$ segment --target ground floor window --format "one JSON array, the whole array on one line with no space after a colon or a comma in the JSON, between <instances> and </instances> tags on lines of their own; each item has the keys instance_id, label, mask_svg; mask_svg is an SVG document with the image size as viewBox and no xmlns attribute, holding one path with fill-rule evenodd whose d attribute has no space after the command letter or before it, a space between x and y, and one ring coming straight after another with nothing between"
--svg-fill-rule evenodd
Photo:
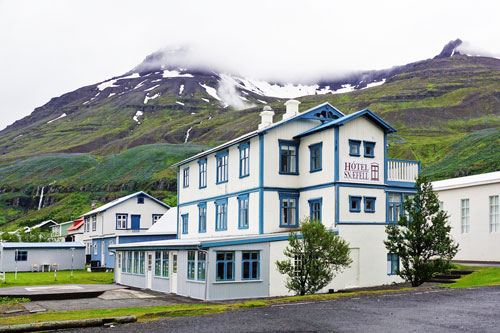
<instances>
[{"instance_id":1,"label":"ground floor window","mask_svg":"<svg viewBox=\"0 0 500 333\"><path fill-rule=\"evenodd\" d=\"M221 281L234 280L234 252L216 252L216 280Z\"/></svg>"},{"instance_id":2,"label":"ground floor window","mask_svg":"<svg viewBox=\"0 0 500 333\"><path fill-rule=\"evenodd\" d=\"M127 272L130 273L131 273L132 267L132 252L127 252Z\"/></svg>"},{"instance_id":3,"label":"ground floor window","mask_svg":"<svg viewBox=\"0 0 500 333\"><path fill-rule=\"evenodd\" d=\"M167 251L162 251L162 276L164 277L168 277L169 275L169 252Z\"/></svg>"},{"instance_id":4,"label":"ground floor window","mask_svg":"<svg viewBox=\"0 0 500 333\"><path fill-rule=\"evenodd\" d=\"M200 251L198 251L198 265L197 280L203 281L205 280L206 264L206 252Z\"/></svg>"},{"instance_id":5,"label":"ground floor window","mask_svg":"<svg viewBox=\"0 0 500 333\"><path fill-rule=\"evenodd\" d=\"M122 272L126 272L127 270L127 252L124 252L121 254L122 258L121 256L122 262Z\"/></svg>"},{"instance_id":6,"label":"ground floor window","mask_svg":"<svg viewBox=\"0 0 500 333\"><path fill-rule=\"evenodd\" d=\"M20 251L16 250L15 255L15 261L27 261L28 252L26 251Z\"/></svg>"},{"instance_id":7,"label":"ground floor window","mask_svg":"<svg viewBox=\"0 0 500 333\"><path fill-rule=\"evenodd\" d=\"M260 263L260 257L258 251L242 251L242 279L259 279Z\"/></svg>"},{"instance_id":8,"label":"ground floor window","mask_svg":"<svg viewBox=\"0 0 500 333\"><path fill-rule=\"evenodd\" d=\"M162 265L161 256L161 251L155 251L155 276L160 276L161 274L161 263Z\"/></svg>"},{"instance_id":9,"label":"ground floor window","mask_svg":"<svg viewBox=\"0 0 500 333\"><path fill-rule=\"evenodd\" d=\"M499 209L499 196L497 195L495 196L491 196L489 197L490 203L490 210L489 208L490 214L490 232L498 232L500 228Z\"/></svg>"},{"instance_id":10,"label":"ground floor window","mask_svg":"<svg viewBox=\"0 0 500 333\"><path fill-rule=\"evenodd\" d=\"M139 272L140 274L144 274L145 270L145 252L140 252L139 263Z\"/></svg>"},{"instance_id":11,"label":"ground floor window","mask_svg":"<svg viewBox=\"0 0 500 333\"><path fill-rule=\"evenodd\" d=\"M187 278L191 280L194 280L195 278L195 253L197 252L190 250L192 251L188 251L188 258L187 265L188 263L187 270Z\"/></svg>"},{"instance_id":12,"label":"ground floor window","mask_svg":"<svg viewBox=\"0 0 500 333\"><path fill-rule=\"evenodd\" d=\"M139 263L139 253L138 251L134 251L133 254L133 273L137 274L138 273Z\"/></svg>"},{"instance_id":13,"label":"ground floor window","mask_svg":"<svg viewBox=\"0 0 500 333\"><path fill-rule=\"evenodd\" d=\"M390 253L387 256L387 274L390 275L396 275L398 270L399 270L399 258L397 255Z\"/></svg>"}]
</instances>

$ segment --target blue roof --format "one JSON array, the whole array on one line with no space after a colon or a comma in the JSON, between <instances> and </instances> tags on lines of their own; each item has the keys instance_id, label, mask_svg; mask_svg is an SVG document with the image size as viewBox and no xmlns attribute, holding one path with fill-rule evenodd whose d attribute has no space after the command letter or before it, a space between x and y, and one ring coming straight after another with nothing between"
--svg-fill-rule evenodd
<instances>
[{"instance_id":1,"label":"blue roof","mask_svg":"<svg viewBox=\"0 0 500 333\"><path fill-rule=\"evenodd\" d=\"M0 246L7 249L26 248L83 248L86 246L81 242L0 242Z\"/></svg>"},{"instance_id":2,"label":"blue roof","mask_svg":"<svg viewBox=\"0 0 500 333\"><path fill-rule=\"evenodd\" d=\"M298 138L318 132L332 127L336 127L341 126L350 121L362 116L367 116L378 125L383 128L386 133L396 132L396 129L395 129L387 123L374 113L368 109L363 109L363 110L344 116L326 123L320 125L297 135L293 138Z\"/></svg>"}]
</instances>

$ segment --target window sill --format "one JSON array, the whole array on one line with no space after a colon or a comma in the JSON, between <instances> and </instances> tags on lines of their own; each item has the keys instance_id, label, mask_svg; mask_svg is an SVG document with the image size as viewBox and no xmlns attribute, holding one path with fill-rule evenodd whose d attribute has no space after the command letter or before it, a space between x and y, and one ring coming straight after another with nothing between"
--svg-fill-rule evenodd
<instances>
[{"instance_id":1,"label":"window sill","mask_svg":"<svg viewBox=\"0 0 500 333\"><path fill-rule=\"evenodd\" d=\"M351 154L350 152L349 156L355 157L359 157L362 155L358 154Z\"/></svg>"},{"instance_id":2,"label":"window sill","mask_svg":"<svg viewBox=\"0 0 500 333\"><path fill-rule=\"evenodd\" d=\"M318 168L320 169L310 170L310 173L314 173L317 172L322 171L322 168Z\"/></svg>"},{"instance_id":3,"label":"window sill","mask_svg":"<svg viewBox=\"0 0 500 333\"><path fill-rule=\"evenodd\" d=\"M375 156L373 155L364 155L365 158L375 158Z\"/></svg>"},{"instance_id":4,"label":"window sill","mask_svg":"<svg viewBox=\"0 0 500 333\"><path fill-rule=\"evenodd\" d=\"M284 172L280 171L279 174L284 175L294 175L296 176L300 174L297 172Z\"/></svg>"},{"instance_id":5,"label":"window sill","mask_svg":"<svg viewBox=\"0 0 500 333\"><path fill-rule=\"evenodd\" d=\"M136 276L145 277L145 274L136 273L122 272L121 272L122 274Z\"/></svg>"},{"instance_id":6,"label":"window sill","mask_svg":"<svg viewBox=\"0 0 500 333\"><path fill-rule=\"evenodd\" d=\"M240 179L243 178L249 177L249 174L245 174L247 175L240 175L239 177Z\"/></svg>"},{"instance_id":7,"label":"window sill","mask_svg":"<svg viewBox=\"0 0 500 333\"><path fill-rule=\"evenodd\" d=\"M153 275L153 278L156 278L164 280L169 280L170 278L165 276L161 276Z\"/></svg>"},{"instance_id":8,"label":"window sill","mask_svg":"<svg viewBox=\"0 0 500 333\"><path fill-rule=\"evenodd\" d=\"M205 284L206 282L207 281L200 280L196 280L186 279L187 282L201 284Z\"/></svg>"},{"instance_id":9,"label":"window sill","mask_svg":"<svg viewBox=\"0 0 500 333\"><path fill-rule=\"evenodd\" d=\"M294 226L290 225L280 225L280 228L297 228L300 226L296 225Z\"/></svg>"},{"instance_id":10,"label":"window sill","mask_svg":"<svg viewBox=\"0 0 500 333\"><path fill-rule=\"evenodd\" d=\"M237 280L227 281L216 281L212 283L214 284L226 284L243 283L261 282L263 282L263 280L261 279L258 279L254 280L241 280L235 281Z\"/></svg>"},{"instance_id":11,"label":"window sill","mask_svg":"<svg viewBox=\"0 0 500 333\"><path fill-rule=\"evenodd\" d=\"M362 211L360 210L349 210L349 212L354 213L359 213Z\"/></svg>"},{"instance_id":12,"label":"window sill","mask_svg":"<svg viewBox=\"0 0 500 333\"><path fill-rule=\"evenodd\" d=\"M226 180L224 181L216 182L216 185L228 183L228 181Z\"/></svg>"}]
</instances>

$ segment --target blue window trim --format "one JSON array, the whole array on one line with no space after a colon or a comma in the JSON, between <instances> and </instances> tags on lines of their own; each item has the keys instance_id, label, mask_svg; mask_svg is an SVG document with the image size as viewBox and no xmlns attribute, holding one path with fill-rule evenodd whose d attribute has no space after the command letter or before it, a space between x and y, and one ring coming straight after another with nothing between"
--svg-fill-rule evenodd
<instances>
[{"instance_id":1,"label":"blue window trim","mask_svg":"<svg viewBox=\"0 0 500 333\"><path fill-rule=\"evenodd\" d=\"M154 224L154 220L155 216L159 216L161 218L162 215L163 217L163 214L152 214L152 226Z\"/></svg>"},{"instance_id":2,"label":"blue window trim","mask_svg":"<svg viewBox=\"0 0 500 333\"><path fill-rule=\"evenodd\" d=\"M228 174L229 157L228 159L227 157L226 171L225 175L226 179L224 180L220 180L219 177L219 167L218 163L221 158L226 156L228 157L228 150L226 150L215 155L216 159L216 184L220 184L228 182L228 178L229 172Z\"/></svg>"},{"instance_id":3,"label":"blue window trim","mask_svg":"<svg viewBox=\"0 0 500 333\"><path fill-rule=\"evenodd\" d=\"M196 276L198 281L205 281L206 279L206 267L207 269L206 263L206 259L207 253L203 251L198 251L197 258L197 269ZM204 254L205 258L204 260L200 259L200 254ZM200 276L202 271L203 271L203 277ZM203 267L203 270L200 268Z\"/></svg>"},{"instance_id":4,"label":"blue window trim","mask_svg":"<svg viewBox=\"0 0 500 333\"><path fill-rule=\"evenodd\" d=\"M375 209L376 197L368 197L366 196L362 199L364 199L364 212L367 213L374 213L375 211ZM372 203L372 209L368 209L367 206L367 204L370 200Z\"/></svg>"},{"instance_id":5,"label":"blue window trim","mask_svg":"<svg viewBox=\"0 0 500 333\"><path fill-rule=\"evenodd\" d=\"M199 167L199 187L200 189L208 187L207 186L207 170L208 172L207 165L207 160L206 158L198 161ZM205 164L205 169L203 173L202 172L201 165ZM202 177L204 177L204 184L202 187Z\"/></svg>"},{"instance_id":6,"label":"blue window trim","mask_svg":"<svg viewBox=\"0 0 500 333\"><path fill-rule=\"evenodd\" d=\"M363 141L364 153L364 157L369 158L374 158L375 156L375 146L376 142L368 141ZM371 148L372 152L371 154L367 153L367 148Z\"/></svg>"},{"instance_id":7,"label":"blue window trim","mask_svg":"<svg viewBox=\"0 0 500 333\"><path fill-rule=\"evenodd\" d=\"M198 204L198 211L199 223L199 227L198 232L200 233L204 233L206 232L207 222L207 207L206 202L204 202ZM205 224L204 229L202 229L201 220L201 211L202 207L204 210L205 216Z\"/></svg>"},{"instance_id":8,"label":"blue window trim","mask_svg":"<svg viewBox=\"0 0 500 333\"><path fill-rule=\"evenodd\" d=\"M237 197L238 199L238 229L248 229L249 227L249 194L244 194ZM247 202L247 224L246 226L242 226L241 215L241 202L244 200L248 201Z\"/></svg>"},{"instance_id":9,"label":"blue window trim","mask_svg":"<svg viewBox=\"0 0 500 333\"><path fill-rule=\"evenodd\" d=\"M320 206L319 215L319 221L322 221L322 198L314 198L316 199L312 199L308 200L310 211L310 218L312 221L313 213L313 204L318 204L318 202Z\"/></svg>"},{"instance_id":10,"label":"blue window trim","mask_svg":"<svg viewBox=\"0 0 500 333\"><path fill-rule=\"evenodd\" d=\"M23 261L27 261L28 259L28 251L26 250L16 250L15 252L14 250L15 261L19 262Z\"/></svg>"},{"instance_id":11,"label":"blue window trim","mask_svg":"<svg viewBox=\"0 0 500 333\"><path fill-rule=\"evenodd\" d=\"M241 275L241 279L244 280L256 280L260 279L260 251L256 250L258 251L242 251L242 258ZM244 265L245 261L249 263L249 276L248 278L244 278L243 273L244 275ZM252 264L253 262L257 262L257 274L255 278L252 277L253 269ZM250 259L243 259L243 255L246 253L250 253ZM252 259L251 257L252 253L257 253L257 259Z\"/></svg>"},{"instance_id":12,"label":"blue window trim","mask_svg":"<svg viewBox=\"0 0 500 333\"><path fill-rule=\"evenodd\" d=\"M187 253L187 271L186 269L187 275L187 279L190 280L195 280L196 276L196 251L192 250L188 250ZM189 267L192 265L193 272L191 273L193 274L191 278L190 276L190 271ZM189 259L189 256L190 252L194 254L194 259Z\"/></svg>"},{"instance_id":13,"label":"blue window trim","mask_svg":"<svg viewBox=\"0 0 500 333\"><path fill-rule=\"evenodd\" d=\"M189 214L183 214L181 215L182 223L182 234L188 234L188 228L189 218Z\"/></svg>"},{"instance_id":14,"label":"blue window trim","mask_svg":"<svg viewBox=\"0 0 500 333\"><path fill-rule=\"evenodd\" d=\"M116 213L115 216L115 223L116 221L115 226L116 230L126 230L130 229L128 227L128 214L126 213ZM118 228L118 215L125 215L126 217L125 222L126 220L126 228Z\"/></svg>"},{"instance_id":15,"label":"blue window trim","mask_svg":"<svg viewBox=\"0 0 500 333\"><path fill-rule=\"evenodd\" d=\"M244 142L246 143L243 143L238 146L239 150L239 178L244 178L249 176L250 172L249 167L250 169L250 143L248 142ZM248 149L248 154L247 161L248 165L247 169L247 173L245 174L242 173L242 169L243 164L242 153L245 149Z\"/></svg>"},{"instance_id":16,"label":"blue window trim","mask_svg":"<svg viewBox=\"0 0 500 333\"><path fill-rule=\"evenodd\" d=\"M223 231L227 230L227 225L228 205L228 201L226 197L222 199L217 200L214 202L215 206L215 231ZM217 222L218 216L218 207L222 205L225 205L225 214L223 215L224 221L220 222L219 224L223 227L219 227Z\"/></svg>"},{"instance_id":17,"label":"blue window trim","mask_svg":"<svg viewBox=\"0 0 500 333\"><path fill-rule=\"evenodd\" d=\"M279 142L279 174L290 175L299 175L299 142L295 141L283 140L278 140ZM283 172L281 169L282 161L282 157L281 153L283 145L284 146L294 146L296 149L295 168L296 172Z\"/></svg>"},{"instance_id":18,"label":"blue window trim","mask_svg":"<svg viewBox=\"0 0 500 333\"><path fill-rule=\"evenodd\" d=\"M319 143L313 144L309 146L310 154L310 173L317 172L322 170L322 147L323 143L321 142ZM313 168L313 151L317 149L319 151L318 155L319 153L318 160L319 158L318 165L320 165L316 168Z\"/></svg>"},{"instance_id":19,"label":"blue window trim","mask_svg":"<svg viewBox=\"0 0 500 333\"><path fill-rule=\"evenodd\" d=\"M138 196L137 199L137 204L144 204L144 196Z\"/></svg>"},{"instance_id":20,"label":"blue window trim","mask_svg":"<svg viewBox=\"0 0 500 333\"><path fill-rule=\"evenodd\" d=\"M349 139L349 154L350 156L354 156L359 157L361 153L360 149L361 144L361 140L357 140ZM358 153L352 153L352 148L353 146L357 146L357 149Z\"/></svg>"},{"instance_id":21,"label":"blue window trim","mask_svg":"<svg viewBox=\"0 0 500 333\"><path fill-rule=\"evenodd\" d=\"M387 262L390 262L391 264L391 271L386 274L389 275L397 275L396 271L392 269L393 267L393 262L396 261L397 261L397 266L396 270L399 270L400 268L400 262L399 258L396 254L388 253L387 256Z\"/></svg>"},{"instance_id":22,"label":"blue window trim","mask_svg":"<svg viewBox=\"0 0 500 333\"><path fill-rule=\"evenodd\" d=\"M215 280L218 281L234 281L235 279L235 252L233 251L217 251L216 254L216 275ZM219 276L218 272L219 266L218 264L221 262L224 263L224 266L223 279L217 279L218 275ZM230 279L227 278L227 264L231 262L232 264L232 278ZM224 253L224 260L218 260L217 257L219 253ZM228 252L232 254L232 260L227 260L227 256Z\"/></svg>"},{"instance_id":23,"label":"blue window trim","mask_svg":"<svg viewBox=\"0 0 500 333\"><path fill-rule=\"evenodd\" d=\"M183 188L188 188L189 186L189 167L187 167L183 169Z\"/></svg>"},{"instance_id":24,"label":"blue window trim","mask_svg":"<svg viewBox=\"0 0 500 333\"><path fill-rule=\"evenodd\" d=\"M360 196L351 196L350 194L349 199L349 210L350 212L354 212L358 213L361 212L361 201L362 197ZM352 208L352 202L353 202L356 201L357 203L357 209Z\"/></svg>"},{"instance_id":25,"label":"blue window trim","mask_svg":"<svg viewBox=\"0 0 500 333\"><path fill-rule=\"evenodd\" d=\"M280 206L279 207L280 213L280 217L279 226L282 228L295 228L299 227L299 194L291 193L279 193ZM295 211L296 209L295 216L295 225L284 225L282 224L283 218L283 209L282 211L283 205L283 200L287 200L285 199L294 199L296 200Z\"/></svg>"},{"instance_id":26,"label":"blue window trim","mask_svg":"<svg viewBox=\"0 0 500 333\"><path fill-rule=\"evenodd\" d=\"M386 220L388 224L393 224L397 223L397 220L391 220L389 208L390 204L399 205L400 209L400 214L404 214L403 205L402 206L403 201L403 197L404 193L400 192L399 192L390 191L386 192ZM389 194L398 194L400 197L400 201L389 201Z\"/></svg>"}]
</instances>

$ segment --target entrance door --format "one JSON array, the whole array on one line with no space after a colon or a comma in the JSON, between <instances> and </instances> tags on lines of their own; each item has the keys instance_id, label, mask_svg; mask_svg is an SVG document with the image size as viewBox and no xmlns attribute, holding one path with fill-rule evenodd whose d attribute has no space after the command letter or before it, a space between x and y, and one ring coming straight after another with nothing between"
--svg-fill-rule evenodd
<instances>
[{"instance_id":1,"label":"entrance door","mask_svg":"<svg viewBox=\"0 0 500 333\"><path fill-rule=\"evenodd\" d=\"M172 268L171 273L172 271L171 278L171 293L177 293L177 274L178 254L176 251L172 251L172 261L171 259L172 264Z\"/></svg>"},{"instance_id":2,"label":"entrance door","mask_svg":"<svg viewBox=\"0 0 500 333\"><path fill-rule=\"evenodd\" d=\"M101 267L105 267L106 261L105 263L106 253L106 243L103 239L103 241L101 241Z\"/></svg>"},{"instance_id":3,"label":"entrance door","mask_svg":"<svg viewBox=\"0 0 500 333\"><path fill-rule=\"evenodd\" d=\"M153 254L150 252L146 252L147 254L147 261L146 280L146 287L147 289L151 289L152 285L152 276L153 258Z\"/></svg>"},{"instance_id":4,"label":"entrance door","mask_svg":"<svg viewBox=\"0 0 500 333\"><path fill-rule=\"evenodd\" d=\"M140 221L141 215L131 215L131 229L134 230L139 230L140 228Z\"/></svg>"}]
</instances>

